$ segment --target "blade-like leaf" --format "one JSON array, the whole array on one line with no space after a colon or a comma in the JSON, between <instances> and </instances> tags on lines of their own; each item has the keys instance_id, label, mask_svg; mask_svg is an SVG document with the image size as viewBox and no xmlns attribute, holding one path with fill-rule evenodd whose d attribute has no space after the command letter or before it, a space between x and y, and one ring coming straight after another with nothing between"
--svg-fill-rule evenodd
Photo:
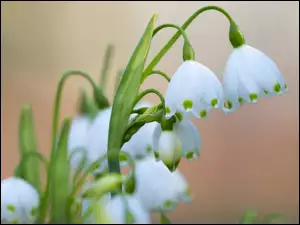
<instances>
[{"instance_id":1,"label":"blade-like leaf","mask_svg":"<svg viewBox=\"0 0 300 225\"><path fill-rule=\"evenodd\" d=\"M38 152L37 145L34 123L33 115L31 106L28 103L22 106L19 124L19 148L21 157L20 162L27 153L34 152ZM21 172L23 178L30 183L35 187L37 191L40 191L40 187L41 183L40 179L40 174L39 159L35 158L31 158L23 164L22 168L17 169Z\"/></svg>"},{"instance_id":2,"label":"blade-like leaf","mask_svg":"<svg viewBox=\"0 0 300 225\"><path fill-rule=\"evenodd\" d=\"M69 168L68 153L67 148L69 131L71 124L71 118L69 118L64 120L60 137L58 143L53 163L53 167L51 185L50 189L51 207L51 223L59 223L66 224L68 221L68 212L69 212L68 208L69 204L68 203L68 199L70 192Z\"/></svg>"},{"instance_id":3,"label":"blade-like leaf","mask_svg":"<svg viewBox=\"0 0 300 225\"><path fill-rule=\"evenodd\" d=\"M120 150L122 143L123 137L134 102L139 90L141 78L145 63L149 50L151 42L154 25L156 18L155 14L151 19L130 60L124 72L118 89L114 99L114 103L112 107L112 112L109 129L108 146L108 157L112 159L109 160L109 168L111 172L120 172L119 157L111 157L111 155Z\"/></svg>"},{"instance_id":4,"label":"blade-like leaf","mask_svg":"<svg viewBox=\"0 0 300 225\"><path fill-rule=\"evenodd\" d=\"M254 224L255 220L256 221L258 214L256 211L252 210L247 210L247 212L246 210L240 219L239 223L242 224Z\"/></svg>"}]
</instances>

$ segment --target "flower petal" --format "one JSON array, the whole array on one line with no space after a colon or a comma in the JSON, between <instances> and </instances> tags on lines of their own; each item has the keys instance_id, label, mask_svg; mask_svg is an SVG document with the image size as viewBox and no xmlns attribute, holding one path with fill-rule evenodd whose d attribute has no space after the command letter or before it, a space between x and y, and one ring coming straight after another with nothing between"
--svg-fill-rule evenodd
<instances>
[{"instance_id":1,"label":"flower petal","mask_svg":"<svg viewBox=\"0 0 300 225\"><path fill-rule=\"evenodd\" d=\"M10 223L33 223L36 216L37 208L39 205L39 196L37 191L33 187L33 186L26 181L22 179L14 177L12 177L1 181L1 215L2 219Z\"/></svg>"}]
</instances>

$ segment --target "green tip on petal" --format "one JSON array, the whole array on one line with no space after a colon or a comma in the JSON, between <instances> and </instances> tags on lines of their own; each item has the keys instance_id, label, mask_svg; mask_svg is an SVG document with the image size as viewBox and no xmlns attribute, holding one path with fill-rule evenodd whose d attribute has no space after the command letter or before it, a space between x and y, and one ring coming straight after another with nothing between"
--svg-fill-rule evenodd
<instances>
[{"instance_id":1,"label":"green tip on petal","mask_svg":"<svg viewBox=\"0 0 300 225\"><path fill-rule=\"evenodd\" d=\"M165 202L164 201L163 208L164 209L173 209L175 207L176 203L170 200L169 200Z\"/></svg>"},{"instance_id":2,"label":"green tip on petal","mask_svg":"<svg viewBox=\"0 0 300 225\"><path fill-rule=\"evenodd\" d=\"M253 93L249 94L249 96L250 100L256 102L258 99L258 95L256 93Z\"/></svg>"},{"instance_id":3,"label":"green tip on petal","mask_svg":"<svg viewBox=\"0 0 300 225\"><path fill-rule=\"evenodd\" d=\"M277 82L274 86L273 88L276 93L279 93L280 91L280 87L281 89L280 83Z\"/></svg>"},{"instance_id":4,"label":"green tip on petal","mask_svg":"<svg viewBox=\"0 0 300 225\"><path fill-rule=\"evenodd\" d=\"M190 109L193 107L193 102L190 100L186 100L183 102L183 106L185 110Z\"/></svg>"},{"instance_id":5,"label":"green tip on petal","mask_svg":"<svg viewBox=\"0 0 300 225\"><path fill-rule=\"evenodd\" d=\"M214 108L218 103L218 100L215 98L211 100L211 104Z\"/></svg>"},{"instance_id":6,"label":"green tip on petal","mask_svg":"<svg viewBox=\"0 0 300 225\"><path fill-rule=\"evenodd\" d=\"M284 84L284 89L287 89L287 84Z\"/></svg>"},{"instance_id":7,"label":"green tip on petal","mask_svg":"<svg viewBox=\"0 0 300 225\"><path fill-rule=\"evenodd\" d=\"M165 109L167 114L171 113L171 111L169 107L166 107Z\"/></svg>"},{"instance_id":8,"label":"green tip on petal","mask_svg":"<svg viewBox=\"0 0 300 225\"><path fill-rule=\"evenodd\" d=\"M266 90L264 90L264 93L267 95L270 93Z\"/></svg>"},{"instance_id":9,"label":"green tip on petal","mask_svg":"<svg viewBox=\"0 0 300 225\"><path fill-rule=\"evenodd\" d=\"M10 204L11 205L7 205L7 210L11 212L15 212L15 206Z\"/></svg>"},{"instance_id":10,"label":"green tip on petal","mask_svg":"<svg viewBox=\"0 0 300 225\"><path fill-rule=\"evenodd\" d=\"M154 155L157 160L159 157L159 153L158 152L154 152Z\"/></svg>"},{"instance_id":11,"label":"green tip on petal","mask_svg":"<svg viewBox=\"0 0 300 225\"><path fill-rule=\"evenodd\" d=\"M230 110L231 108L232 110L232 102L230 100L226 100L225 102L224 100L224 108L226 108Z\"/></svg>"},{"instance_id":12,"label":"green tip on petal","mask_svg":"<svg viewBox=\"0 0 300 225\"><path fill-rule=\"evenodd\" d=\"M238 100L240 104L243 104L244 101L243 98L239 97Z\"/></svg>"},{"instance_id":13,"label":"green tip on petal","mask_svg":"<svg viewBox=\"0 0 300 225\"><path fill-rule=\"evenodd\" d=\"M186 154L186 158L189 160L193 159L194 155L194 152L189 152Z\"/></svg>"},{"instance_id":14,"label":"green tip on petal","mask_svg":"<svg viewBox=\"0 0 300 225\"><path fill-rule=\"evenodd\" d=\"M207 113L206 110L202 110L200 113L200 117L202 118L206 117Z\"/></svg>"},{"instance_id":15,"label":"green tip on petal","mask_svg":"<svg viewBox=\"0 0 300 225\"><path fill-rule=\"evenodd\" d=\"M177 159L179 160L173 161L173 163L165 163L166 167L172 172L174 172L177 168L181 160L181 158Z\"/></svg>"},{"instance_id":16,"label":"green tip on petal","mask_svg":"<svg viewBox=\"0 0 300 225\"><path fill-rule=\"evenodd\" d=\"M181 113L177 112L176 111L175 115L179 121L182 121L183 117L183 115Z\"/></svg>"}]
</instances>

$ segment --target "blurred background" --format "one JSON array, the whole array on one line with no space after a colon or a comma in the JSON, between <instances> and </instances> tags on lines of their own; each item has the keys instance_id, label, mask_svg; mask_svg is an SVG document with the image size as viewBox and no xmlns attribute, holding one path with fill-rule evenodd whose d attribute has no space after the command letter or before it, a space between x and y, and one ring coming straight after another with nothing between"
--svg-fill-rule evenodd
<instances>
[{"instance_id":1,"label":"blurred background","mask_svg":"<svg viewBox=\"0 0 300 225\"><path fill-rule=\"evenodd\" d=\"M287 216L289 223L299 222L299 85L299 2L228 2L224 1L178 2L108 2L1 2L1 179L11 176L18 161L18 127L19 111L23 103L30 102L33 107L40 148L44 154L49 155L51 121L54 96L59 79L62 73L70 69L79 69L91 74L95 79L99 79L103 57L107 44L115 44L115 55L110 71L109 85L107 93L112 101L116 74L119 69L125 67L144 29L153 13L158 13L157 24L168 23L183 24L188 17L200 7L208 5L217 5L227 10L239 25L246 38L247 43L259 49L271 57L281 69L290 92L283 96L260 100L258 104L245 105L233 114L225 115L216 110L205 120L195 120L203 140L201 158L191 163L183 162L180 167L190 184L195 199L192 203L180 205L170 217L177 223L235 223L245 209L257 209L261 213L280 212ZM228 22L224 16L217 12L211 11L200 15L187 30L188 35L196 52L196 59L209 67L221 78L227 58L232 51L228 38ZM78 90L82 87L90 88L88 83L79 78L70 79L64 90L61 117L75 115ZM163 59L156 68L172 75L182 61L181 52L183 41L180 39ZM150 51L149 60L156 54L174 33L174 29L167 29L155 37ZM142 89L154 87L164 93L168 84L161 77L153 76L146 81ZM148 96L148 101L159 102L154 96Z\"/></svg>"}]
</instances>

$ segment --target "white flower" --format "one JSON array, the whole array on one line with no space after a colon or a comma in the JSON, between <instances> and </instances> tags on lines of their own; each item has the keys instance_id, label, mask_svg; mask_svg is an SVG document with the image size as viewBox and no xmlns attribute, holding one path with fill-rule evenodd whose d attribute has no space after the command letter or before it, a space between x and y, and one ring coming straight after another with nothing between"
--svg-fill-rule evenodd
<instances>
[{"instance_id":1,"label":"white flower","mask_svg":"<svg viewBox=\"0 0 300 225\"><path fill-rule=\"evenodd\" d=\"M1 219L7 222L12 223L33 223L36 217L37 210L39 206L39 193L35 190L33 186L26 181L22 179L14 177L12 177L1 181Z\"/></svg>"},{"instance_id":2,"label":"white flower","mask_svg":"<svg viewBox=\"0 0 300 225\"><path fill-rule=\"evenodd\" d=\"M162 161L156 161L153 157L148 157L141 160L136 161L135 175L136 181L136 185L134 194L139 200L147 211L154 210L169 210L173 209L180 200L188 193L187 190L188 190L186 181L181 177L179 177L176 171L172 173L163 163Z\"/></svg>"},{"instance_id":3,"label":"white flower","mask_svg":"<svg viewBox=\"0 0 300 225\"><path fill-rule=\"evenodd\" d=\"M151 224L151 219L149 213L145 210L141 204L134 196L129 195L119 196L121 195L114 196L112 199L110 196L106 195L97 202L99 207L98 210L94 210L88 219L84 223L90 223L94 224L99 222L111 224L126 224L126 217L129 217L132 223L137 224ZM87 212L88 208L95 202L90 199L83 199L83 214ZM97 217L100 219L97 221Z\"/></svg>"},{"instance_id":4,"label":"white flower","mask_svg":"<svg viewBox=\"0 0 300 225\"><path fill-rule=\"evenodd\" d=\"M175 135L180 142L181 147L180 156L182 156L188 159L188 160L192 160L193 158L197 158L200 154L200 149L201 139L198 131L194 124L189 120L187 118L183 118L182 120L174 124L172 133ZM159 145L163 132L160 124L158 124L155 130L153 135L153 139L154 151L157 158L159 158L165 162L164 158L166 154L170 157L171 157L171 153L175 151L175 150L179 152L180 151L175 149L177 148L170 149L169 147L169 151L168 152L166 148L161 148ZM172 145L175 145L175 140Z\"/></svg>"},{"instance_id":5,"label":"white flower","mask_svg":"<svg viewBox=\"0 0 300 225\"><path fill-rule=\"evenodd\" d=\"M88 131L87 136L87 144L88 158L90 163L94 162L107 153L108 137L109 126L112 108L110 107L99 112L98 114L92 123ZM95 172L101 172L106 166L107 168L107 160L104 160L100 168Z\"/></svg>"},{"instance_id":6,"label":"white flower","mask_svg":"<svg viewBox=\"0 0 300 225\"><path fill-rule=\"evenodd\" d=\"M149 224L151 223L150 214L145 210L141 204L134 196L128 195L122 196L118 195L114 197L113 196L112 200L108 201L105 207L106 212L111 221L116 224L125 224L126 222L126 216L129 216L130 220L132 220L131 223L138 224Z\"/></svg>"},{"instance_id":7,"label":"white flower","mask_svg":"<svg viewBox=\"0 0 300 225\"><path fill-rule=\"evenodd\" d=\"M152 136L154 132L155 128L158 123L156 122L151 122L153 123L148 123L141 127L131 138L131 139L122 146L122 151L124 151L128 153L134 158L142 158L148 156L153 155L153 149ZM133 108L136 109L144 107L151 107L152 105L151 103L144 101L140 102ZM132 120L136 115L137 114L132 114L130 120Z\"/></svg>"},{"instance_id":8,"label":"white flower","mask_svg":"<svg viewBox=\"0 0 300 225\"><path fill-rule=\"evenodd\" d=\"M82 207L81 214L82 216L86 214L87 213L94 202L96 198L85 198L83 199L82 200ZM97 212L98 211L92 210L91 214L88 217L84 222L86 224L96 224ZM103 196L97 201L98 204L102 206L106 204L111 198L110 194L107 194ZM85 186L84 190L87 190L92 184L93 183L89 183Z\"/></svg>"},{"instance_id":9,"label":"white flower","mask_svg":"<svg viewBox=\"0 0 300 225\"><path fill-rule=\"evenodd\" d=\"M172 116L177 112L186 113L191 114L198 118L204 118L211 109L213 107L220 107L223 100L223 93L222 86L220 82L216 76L210 69L199 63L195 61L185 61L177 70L173 76L169 84L166 94L166 105L167 113L166 118L170 118Z\"/></svg>"},{"instance_id":10,"label":"white flower","mask_svg":"<svg viewBox=\"0 0 300 225\"><path fill-rule=\"evenodd\" d=\"M73 151L74 152L71 159L71 166L72 168L76 168L81 160L83 156L84 151L86 151L87 143L87 134L91 124L91 120L89 117L85 116L76 116L72 121L72 122L69 133L68 142L68 149L70 157Z\"/></svg>"},{"instance_id":11,"label":"white flower","mask_svg":"<svg viewBox=\"0 0 300 225\"><path fill-rule=\"evenodd\" d=\"M155 156L161 160L162 160L164 164L168 167L170 171L174 171L177 167L181 159L182 152L182 148L180 140L174 131L162 131L161 128L160 124L158 124L155 133L153 142L155 147L154 148ZM159 139L157 134L160 131Z\"/></svg>"},{"instance_id":12,"label":"white flower","mask_svg":"<svg viewBox=\"0 0 300 225\"><path fill-rule=\"evenodd\" d=\"M269 96L278 95L287 90L287 88L283 78L277 66L270 58L260 51L248 45L242 45L242 46L234 49L227 62L223 78L224 92L224 100L223 108L224 112L232 112L245 101L255 104L260 96Z\"/></svg>"}]
</instances>

